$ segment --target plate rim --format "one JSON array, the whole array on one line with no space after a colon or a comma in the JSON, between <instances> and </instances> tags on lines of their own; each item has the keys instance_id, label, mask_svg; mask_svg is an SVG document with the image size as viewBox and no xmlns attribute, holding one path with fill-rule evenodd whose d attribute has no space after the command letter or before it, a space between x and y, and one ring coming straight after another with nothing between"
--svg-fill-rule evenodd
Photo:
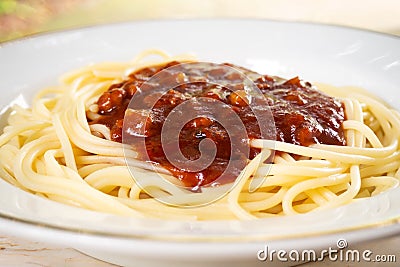
<instances>
[{"instance_id":1,"label":"plate rim","mask_svg":"<svg viewBox=\"0 0 400 267\"><path fill-rule=\"evenodd\" d=\"M50 35L55 35L88 29L122 25L142 23L152 23L175 22L199 22L222 21L243 21L266 22L285 24L294 24L307 25L315 27L323 27L345 29L354 31L364 33L400 40L400 34L398 35L392 33L382 32L376 30L346 25L308 21L303 21L285 20L265 18L250 18L252 17L228 18L213 17L209 18L169 18L128 20L95 24L91 24L79 26L73 26L62 29L47 30L38 32L29 33L23 36L4 41L0 41L0 48L12 45L15 43L24 42L28 40L39 38L44 38Z\"/></svg>"}]
</instances>

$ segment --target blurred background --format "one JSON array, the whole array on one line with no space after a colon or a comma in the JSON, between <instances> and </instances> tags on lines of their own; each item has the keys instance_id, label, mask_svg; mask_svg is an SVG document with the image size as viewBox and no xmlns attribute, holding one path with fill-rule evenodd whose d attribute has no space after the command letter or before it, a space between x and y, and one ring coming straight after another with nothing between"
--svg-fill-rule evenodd
<instances>
[{"instance_id":1,"label":"blurred background","mask_svg":"<svg viewBox=\"0 0 400 267\"><path fill-rule=\"evenodd\" d=\"M287 0L0 0L0 42L10 40L35 33L93 25L133 20L175 18L173 19L196 18L231 17L242 18L260 18L280 20L315 22L348 26L393 34L400 35L400 0Z\"/></svg>"}]
</instances>

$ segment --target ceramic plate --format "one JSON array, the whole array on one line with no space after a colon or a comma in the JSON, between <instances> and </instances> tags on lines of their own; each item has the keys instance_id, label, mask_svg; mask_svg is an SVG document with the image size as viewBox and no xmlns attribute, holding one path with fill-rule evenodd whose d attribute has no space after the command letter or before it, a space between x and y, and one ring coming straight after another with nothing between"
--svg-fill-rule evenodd
<instances>
[{"instance_id":1,"label":"ceramic plate","mask_svg":"<svg viewBox=\"0 0 400 267\"><path fill-rule=\"evenodd\" d=\"M346 28L312 24L290 23L259 20L181 20L175 21L158 21L136 22L99 26L36 36L0 45L0 86L1 90L0 107L5 109L13 102L28 103L35 92L45 86L56 84L59 76L67 71L93 63L107 61L128 61L144 49L155 48L164 50L171 54L191 53L204 61L235 63L260 72L289 78L298 75L307 80L321 82L339 86L345 85L360 86L380 96L395 108L400 109L398 94L400 82L400 39L396 37ZM241 266L245 264L266 264L257 260L257 252L267 244L270 248L295 249L322 249L335 244L339 238L346 238L347 242L354 243L400 233L400 187L374 197L356 201L340 208L303 215L240 222L236 221L210 222L178 222L128 218L88 211L49 201L22 191L0 180L0 231L4 234L70 246L107 261L126 265L144 263L148 264L182 266L199 264Z\"/></svg>"}]
</instances>

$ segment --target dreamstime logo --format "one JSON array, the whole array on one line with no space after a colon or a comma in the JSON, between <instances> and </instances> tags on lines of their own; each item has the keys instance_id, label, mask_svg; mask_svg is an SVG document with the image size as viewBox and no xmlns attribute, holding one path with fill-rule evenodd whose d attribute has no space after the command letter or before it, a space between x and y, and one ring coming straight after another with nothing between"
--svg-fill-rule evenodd
<instances>
[{"instance_id":1,"label":"dreamstime logo","mask_svg":"<svg viewBox=\"0 0 400 267\"><path fill-rule=\"evenodd\" d=\"M264 139L275 139L275 125L267 100L257 86L246 75L234 68L226 65L200 62L177 64L159 72L144 83L134 95L131 100L124 118L123 133L123 143L130 146L140 153L140 161L130 159L126 157L130 172L138 185L149 195L168 205L190 207L208 204L226 195L236 183L235 179L248 163L250 153L248 129L243 120L245 116L250 126ZM178 175L179 179L172 176L157 164L143 164L143 160L156 162ZM256 185L250 185L254 190L263 182L259 180ZM145 167L151 171L144 171Z\"/></svg>"},{"instance_id":2,"label":"dreamstime logo","mask_svg":"<svg viewBox=\"0 0 400 267\"><path fill-rule=\"evenodd\" d=\"M257 252L257 259L260 261L264 261L299 262L319 261L328 260L334 262L338 261L343 262L391 262L396 262L396 255L375 254L369 249L361 251L354 249L348 249L348 243L346 239L341 238L336 241L336 247L331 247L319 251L311 249L298 250L294 249L289 251L285 250L280 250L270 249L267 245L262 249Z\"/></svg>"}]
</instances>

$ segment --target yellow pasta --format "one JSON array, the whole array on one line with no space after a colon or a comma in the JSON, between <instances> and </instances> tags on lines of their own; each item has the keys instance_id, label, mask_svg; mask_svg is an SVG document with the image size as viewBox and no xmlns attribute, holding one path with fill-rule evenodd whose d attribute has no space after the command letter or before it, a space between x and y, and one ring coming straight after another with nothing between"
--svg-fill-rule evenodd
<instances>
[{"instance_id":1,"label":"yellow pasta","mask_svg":"<svg viewBox=\"0 0 400 267\"><path fill-rule=\"evenodd\" d=\"M31 108L27 109L15 106L7 119L8 123L0 137L0 176L8 182L24 190L55 201L97 211L137 217L152 217L174 220L246 220L281 215L291 215L341 206L365 197L369 197L398 186L400 177L400 152L398 144L400 137L400 114L361 89L351 87L341 88L321 84L318 88L334 97L338 97L345 104L346 118L343 124L347 146L324 145L320 144L307 147L270 140L256 139L251 141L251 147L262 149L260 153L248 163L226 194L209 204L191 208L185 208L164 204L172 195L177 203L198 203L207 194L219 194L205 188L200 194L189 193L157 178L150 163L137 160L137 152L123 144L111 141L109 129L103 125L88 125L87 116L96 116L96 100L111 84L122 81L133 71L148 65L175 60L195 60L187 55L171 57L161 51L145 51L129 63L107 63L95 64L64 75L60 86L42 89L34 98ZM136 174L148 177L145 184L138 185L127 166L127 161ZM273 150L280 152L271 163L264 163ZM157 61L147 61L146 57L156 55L162 58ZM167 179L175 179L167 170L160 170ZM157 199L149 197L148 192L152 193ZM252 189L252 183L259 185ZM292 157L299 154L299 159Z\"/></svg>"}]
</instances>

